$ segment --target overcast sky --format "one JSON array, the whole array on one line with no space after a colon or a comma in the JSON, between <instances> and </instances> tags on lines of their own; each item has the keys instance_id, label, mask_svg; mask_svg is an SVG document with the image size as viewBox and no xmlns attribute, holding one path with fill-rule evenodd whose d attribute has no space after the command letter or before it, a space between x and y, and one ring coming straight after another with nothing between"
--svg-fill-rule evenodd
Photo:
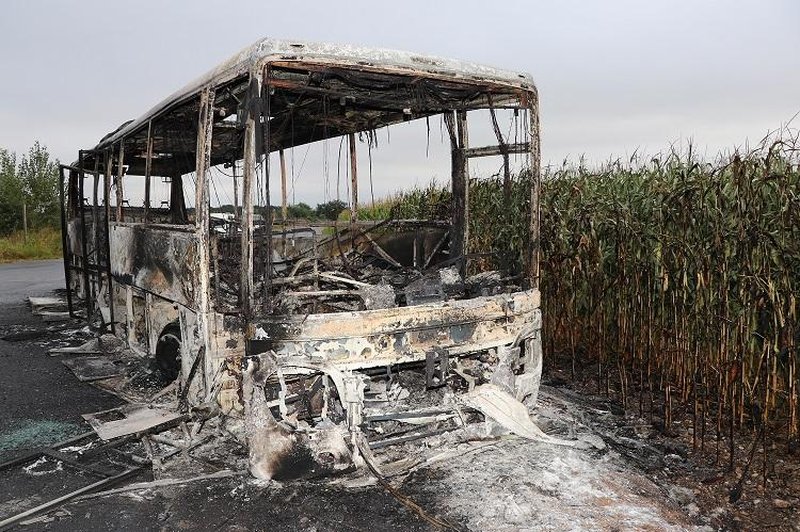
<instances>
[{"instance_id":1,"label":"overcast sky","mask_svg":"<svg viewBox=\"0 0 800 532\"><path fill-rule=\"evenodd\" d=\"M104 134L149 109L152 105L244 47L265 36L393 48L468 60L531 73L540 89L543 161L557 163L586 154L591 161L629 155L637 149L653 153L690 138L709 155L757 141L800 111L800 3L795 0L728 1L509 1L501 2L409 0L398 2L354 1L334 3L327 1L124 1L92 0L70 1L3 0L0 19L0 146L21 154L37 139L63 161L73 161L79 148L91 148ZM426 170L425 140L413 145L412 136L399 133L391 139L399 154L376 166L376 195L398 188L397 176L414 174L420 183L443 172L438 162ZM310 203L330 196L305 176L313 170L303 167L304 190ZM407 151L422 152L412 166ZM297 173L304 153L295 153Z\"/></svg>"}]
</instances>

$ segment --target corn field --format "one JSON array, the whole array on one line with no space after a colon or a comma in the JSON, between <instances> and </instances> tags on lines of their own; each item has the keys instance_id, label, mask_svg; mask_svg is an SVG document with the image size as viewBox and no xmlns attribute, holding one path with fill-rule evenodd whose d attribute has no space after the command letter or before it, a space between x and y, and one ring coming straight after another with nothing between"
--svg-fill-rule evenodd
<instances>
[{"instance_id":1,"label":"corn field","mask_svg":"<svg viewBox=\"0 0 800 532\"><path fill-rule=\"evenodd\" d=\"M593 170L580 165L545 171L542 180L542 290L545 353L550 364L559 364L573 373L591 371L599 392L616 396L628 409L660 419L667 432L678 422L691 422L694 447L716 444L716 458L734 464L736 434L753 434L762 442L766 461L767 442L796 448L800 431L798 399L800 264L800 176L798 150L793 139L777 138L748 153L720 157L712 163L700 160L690 151L607 163ZM528 180L525 175L515 178L510 209L505 206L500 178L474 179L470 185L470 252L476 253L478 266L519 271L525 239ZM445 216L450 194L433 186L393 198L395 217Z\"/></svg>"}]
</instances>

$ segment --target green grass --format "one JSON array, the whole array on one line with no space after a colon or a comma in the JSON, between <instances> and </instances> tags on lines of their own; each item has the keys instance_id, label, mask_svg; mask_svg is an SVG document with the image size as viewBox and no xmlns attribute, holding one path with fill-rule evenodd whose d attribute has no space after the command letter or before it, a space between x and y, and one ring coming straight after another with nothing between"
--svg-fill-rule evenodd
<instances>
[{"instance_id":1,"label":"green grass","mask_svg":"<svg viewBox=\"0 0 800 532\"><path fill-rule=\"evenodd\" d=\"M34 231L29 231L27 240L22 232L17 232L0 238L0 263L12 262L23 260L34 260L62 258L61 235L60 229L47 227Z\"/></svg>"}]
</instances>

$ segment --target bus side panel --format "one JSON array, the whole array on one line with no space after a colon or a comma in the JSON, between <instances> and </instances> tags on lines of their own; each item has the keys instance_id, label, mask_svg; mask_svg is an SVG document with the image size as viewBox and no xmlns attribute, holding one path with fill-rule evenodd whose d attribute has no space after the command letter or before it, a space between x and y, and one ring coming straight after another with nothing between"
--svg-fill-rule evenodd
<instances>
[{"instance_id":1,"label":"bus side panel","mask_svg":"<svg viewBox=\"0 0 800 532\"><path fill-rule=\"evenodd\" d=\"M116 282L137 287L167 300L179 303L189 308L196 309L195 287L199 285L198 244L196 234L149 225L111 224L110 229L110 246L111 270Z\"/></svg>"}]
</instances>

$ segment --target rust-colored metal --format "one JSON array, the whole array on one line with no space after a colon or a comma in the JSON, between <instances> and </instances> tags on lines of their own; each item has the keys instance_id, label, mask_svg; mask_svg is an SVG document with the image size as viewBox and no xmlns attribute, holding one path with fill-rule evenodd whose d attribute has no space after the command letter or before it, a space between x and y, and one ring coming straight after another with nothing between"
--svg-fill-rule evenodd
<instances>
[{"instance_id":1,"label":"rust-colored metal","mask_svg":"<svg viewBox=\"0 0 800 532\"><path fill-rule=\"evenodd\" d=\"M150 220L151 198L151 179L152 171L153 149L153 129L152 120L148 122L146 145L146 151L144 194L144 223L148 223Z\"/></svg>"},{"instance_id":2,"label":"rust-colored metal","mask_svg":"<svg viewBox=\"0 0 800 532\"><path fill-rule=\"evenodd\" d=\"M110 330L113 335L117 333L114 304L114 282L112 277L111 264L110 239L111 203L111 192L113 169L113 153L109 148L103 151L105 166L103 178L103 185L104 215L105 229L104 234L105 238L103 244L106 256L105 258L106 288L109 305L109 310Z\"/></svg>"},{"instance_id":3,"label":"rust-colored metal","mask_svg":"<svg viewBox=\"0 0 800 532\"><path fill-rule=\"evenodd\" d=\"M467 262L466 258L469 235L469 188L468 159L465 154L468 144L467 117L466 111L459 110L445 115L451 142L452 211L451 246L451 256L457 261L462 277L466 274Z\"/></svg>"},{"instance_id":4,"label":"rust-colored metal","mask_svg":"<svg viewBox=\"0 0 800 532\"><path fill-rule=\"evenodd\" d=\"M244 320L249 320L253 316L254 278L253 280L254 259L253 252L254 248L253 235L253 184L255 179L256 165L256 121L259 116L249 112L245 118L244 139L244 149L242 195L241 250L240 303ZM251 74L249 83L251 94L259 94L261 90L261 80L259 74Z\"/></svg>"},{"instance_id":5,"label":"rust-colored metal","mask_svg":"<svg viewBox=\"0 0 800 532\"><path fill-rule=\"evenodd\" d=\"M115 184L116 194L116 222L123 222L124 220L123 203L124 199L123 183L125 148L125 144L124 139L120 141L118 149L117 168L117 172Z\"/></svg>"},{"instance_id":6,"label":"rust-colored metal","mask_svg":"<svg viewBox=\"0 0 800 532\"><path fill-rule=\"evenodd\" d=\"M350 186L351 190L350 209L350 226L351 234L355 235L357 230L358 212L358 178L357 167L358 169L357 158L356 143L355 134L351 133L348 136L349 157L350 167Z\"/></svg>"},{"instance_id":7,"label":"rust-colored metal","mask_svg":"<svg viewBox=\"0 0 800 532\"><path fill-rule=\"evenodd\" d=\"M528 113L530 144L529 167L531 186L530 190L529 233L530 240L527 250L526 272L529 286L534 289L538 289L540 280L540 222L541 218L540 207L541 172L540 134L538 93L534 90L529 104Z\"/></svg>"},{"instance_id":8,"label":"rust-colored metal","mask_svg":"<svg viewBox=\"0 0 800 532\"><path fill-rule=\"evenodd\" d=\"M85 174L83 170L83 150L80 149L78 159L78 197L79 201L78 208L78 215L79 219L78 228L80 236L81 256L80 262L83 281L83 288L84 302L86 306L86 316L88 320L92 320L94 307L91 295L90 278L90 263L87 239L89 238L89 233L86 229L86 217L84 195L85 197Z\"/></svg>"},{"instance_id":9,"label":"rust-colored metal","mask_svg":"<svg viewBox=\"0 0 800 532\"><path fill-rule=\"evenodd\" d=\"M195 179L196 183L195 206L195 232L197 239L197 262L195 266L198 270L198 284L195 299L197 306L197 332L200 339L200 349L207 354L211 348L211 332L209 322L212 318L211 313L211 287L209 269L211 256L210 249L209 220L209 177L211 161L215 90L211 88L207 88L201 92L199 105ZM209 390L204 378L202 389L198 396L204 399ZM205 360L204 376L210 375L212 369L206 355Z\"/></svg>"},{"instance_id":10,"label":"rust-colored metal","mask_svg":"<svg viewBox=\"0 0 800 532\"><path fill-rule=\"evenodd\" d=\"M288 197L287 176L287 172L285 156L285 152L281 149L279 152L279 157L281 177L281 215L283 224L288 220Z\"/></svg>"}]
</instances>

